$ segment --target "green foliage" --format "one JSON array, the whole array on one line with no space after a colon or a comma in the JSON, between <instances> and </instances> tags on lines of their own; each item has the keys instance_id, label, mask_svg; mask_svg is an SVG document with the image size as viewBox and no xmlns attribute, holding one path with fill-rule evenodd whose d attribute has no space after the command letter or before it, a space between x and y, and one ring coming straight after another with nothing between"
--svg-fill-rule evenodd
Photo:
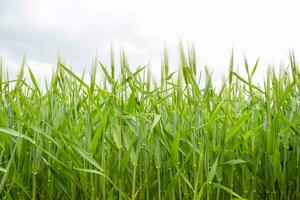
<instances>
[{"instance_id":1,"label":"green foliage","mask_svg":"<svg viewBox=\"0 0 300 200\"><path fill-rule=\"evenodd\" d=\"M78 75L59 60L51 81L44 88L40 86L33 72L26 65L25 57L16 81L3 76L1 58L0 66L0 199L6 199L196 199L223 199L300 199L300 73L292 52L290 56L290 66L277 73L271 68L267 74L262 87L252 82L259 65L258 59L252 67L245 58L246 77L234 71L233 53L230 59L228 80L223 82L220 89L215 88L209 71L205 69L205 86L200 87L201 71L197 67L193 46L186 51L180 43L180 66L176 78L170 69L167 51L164 51L160 83L155 83L151 76L149 67L138 67L136 71L131 71L123 51L121 55L121 68L117 70L112 49L110 66L105 66L95 58L90 75L90 83L85 82L85 73ZM27 69L29 73L29 80L23 75Z\"/></svg>"}]
</instances>

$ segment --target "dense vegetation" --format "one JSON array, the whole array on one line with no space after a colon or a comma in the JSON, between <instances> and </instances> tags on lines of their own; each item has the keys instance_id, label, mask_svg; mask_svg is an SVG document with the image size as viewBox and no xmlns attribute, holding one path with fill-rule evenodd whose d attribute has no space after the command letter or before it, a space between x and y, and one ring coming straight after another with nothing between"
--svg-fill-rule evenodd
<instances>
[{"instance_id":1,"label":"dense vegetation","mask_svg":"<svg viewBox=\"0 0 300 200\"><path fill-rule=\"evenodd\" d=\"M24 62L16 79L11 79L0 71L0 199L7 199L209 199L213 200L224 199L300 199L300 71L291 52L289 65L277 72L271 67L260 85L253 84L253 78L260 62L250 67L245 59L246 76L236 73L232 57L230 63L228 77L217 90L208 70L197 71L195 53L192 47L187 53L180 47L180 66L177 73L170 73L167 54L165 53L162 65L161 80L156 83L151 77L151 73L148 67L140 67L133 71L128 65L124 54L121 55L120 69L116 69L112 53L110 66L106 66L95 60L87 82L84 74L78 76L59 60L52 78L45 87L41 87L33 74ZM203 87L198 83L200 79L205 80ZM24 76L24 71L29 73L28 77Z\"/></svg>"}]
</instances>

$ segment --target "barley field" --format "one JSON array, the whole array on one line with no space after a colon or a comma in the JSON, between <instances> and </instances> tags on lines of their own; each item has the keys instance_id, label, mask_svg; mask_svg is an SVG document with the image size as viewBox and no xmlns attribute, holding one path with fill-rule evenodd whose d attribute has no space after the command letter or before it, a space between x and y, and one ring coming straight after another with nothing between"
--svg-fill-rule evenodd
<instances>
[{"instance_id":1,"label":"barley field","mask_svg":"<svg viewBox=\"0 0 300 200\"><path fill-rule=\"evenodd\" d=\"M181 47L179 52L180 64L178 69L174 74L170 69L167 51L164 53L159 82L153 79L150 66L141 66L134 70L128 63L124 52L118 58L111 53L111 62L106 66L96 59L90 71L78 75L59 59L51 79L43 87L24 60L16 77L8 76L0 63L0 199L100 199L144 199L148 200L175 199L182 200L187 199L202 200L251 199L300 200L300 72L295 60L294 53L290 53L289 64L277 71L270 67L260 84L254 83L253 79L259 67L259 59L254 66L250 66L245 58L244 68L248 75L244 76L236 71L233 55L229 60L228 72L223 80L220 88L216 88L211 73L208 69L197 66L194 48L185 51ZM120 66L115 64L115 59L120 59Z\"/></svg>"}]
</instances>

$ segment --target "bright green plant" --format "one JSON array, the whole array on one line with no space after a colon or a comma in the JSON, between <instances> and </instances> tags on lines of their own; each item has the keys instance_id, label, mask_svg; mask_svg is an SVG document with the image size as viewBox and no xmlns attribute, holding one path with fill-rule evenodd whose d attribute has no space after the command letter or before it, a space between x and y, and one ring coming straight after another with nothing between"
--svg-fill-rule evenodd
<instances>
[{"instance_id":1,"label":"bright green plant","mask_svg":"<svg viewBox=\"0 0 300 200\"><path fill-rule=\"evenodd\" d=\"M258 66L258 60L252 68L245 59L246 78L234 71L233 55L230 62L228 78L222 82L221 88L215 89L208 69L198 72L194 49L190 48L187 54L180 45L180 66L177 74L170 73L167 50L164 54L159 84L152 80L149 67L140 67L134 72L129 68L124 53L122 53L120 70L116 69L113 53L110 66L105 66L95 59L88 83L84 81L85 75L79 76L74 73L59 60L51 81L43 88L39 84L31 70L27 66L25 60L16 79L11 79L2 73L2 65L0 65L0 199L171 199L205 199L209 200L238 199L300 199L300 73L292 53L289 66L276 73L273 69L269 69L262 87L253 83L253 78ZM201 76L206 80L204 86L200 87ZM28 79L23 76L25 69L30 73Z\"/></svg>"}]
</instances>

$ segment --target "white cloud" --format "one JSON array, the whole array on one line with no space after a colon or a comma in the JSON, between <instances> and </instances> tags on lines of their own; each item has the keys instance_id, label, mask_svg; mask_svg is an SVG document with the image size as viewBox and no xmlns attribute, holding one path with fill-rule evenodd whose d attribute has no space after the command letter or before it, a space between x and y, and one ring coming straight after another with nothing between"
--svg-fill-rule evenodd
<instances>
[{"instance_id":1,"label":"white cloud","mask_svg":"<svg viewBox=\"0 0 300 200\"><path fill-rule=\"evenodd\" d=\"M244 53L249 58L249 62L253 64L258 56L261 58L260 72L265 71L268 62L278 66L281 61L286 62L289 49L293 48L297 53L300 49L300 29L296 26L300 15L297 9L299 6L297 1L255 0L250 1L242 0L200 0L196 1L188 0L184 1L168 0L162 1L154 0L150 1L138 0L123 1L119 0L106 1L92 0L69 0L65 1L51 0L20 0L14 1L2 0L0 11L0 54L5 55L3 63L19 63L24 52L34 65L39 62L39 66L31 66L36 69L43 68L39 71L46 71L55 64L55 60L58 53L79 72L83 65L88 66L92 63L91 59L97 51L100 58L104 63L108 63L109 47L112 42L116 49L123 47L128 55L130 63L134 65L143 65L151 62L155 74L160 71L160 62L164 45L168 46L173 71L177 68L178 63L177 54L177 44L179 39L190 42L195 44L200 68L206 65L210 66L216 76L220 78L227 69L231 50L233 47L237 55L236 60L241 66ZM11 71L16 71L17 65L10 65Z\"/></svg>"}]
</instances>

